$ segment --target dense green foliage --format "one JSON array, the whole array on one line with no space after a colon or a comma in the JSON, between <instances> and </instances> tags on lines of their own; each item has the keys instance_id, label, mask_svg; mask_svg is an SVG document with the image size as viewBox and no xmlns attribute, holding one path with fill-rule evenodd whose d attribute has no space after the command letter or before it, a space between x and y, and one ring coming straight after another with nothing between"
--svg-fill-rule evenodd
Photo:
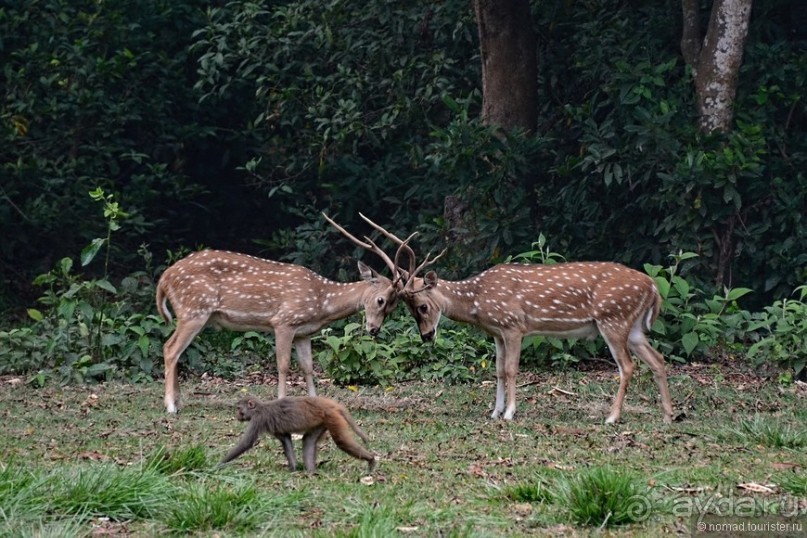
<instances>
[{"instance_id":1,"label":"dense green foliage","mask_svg":"<svg viewBox=\"0 0 807 538\"><path fill-rule=\"evenodd\" d=\"M0 251L0 320L3 349L2 371L39 372L37 380L123 376L132 379L157 375L160 344L170 330L152 312L153 284L161 269L179 253L203 245L245 251L302 263L325 274L353 279L353 249L323 222L318 212L325 210L353 229L364 230L356 215L360 210L404 236L418 229L417 252L451 247L437 269L446 277L464 276L523 251L544 235L566 258L619 260L654 275L666 299L664 320L658 323L660 349L672 360L745 350L757 364L772 359L798 372L804 369L804 296L791 295L806 279L807 146L807 39L795 1L756 0L736 105L736 128L726 135L706 138L695 129L692 80L678 50L680 6L676 1L642 5L551 0L533 3L540 59L538 136L498 135L480 123L480 71L475 21L469 1L422 2L289 1L277 3L140 0L121 5L83 0L36 0L0 6L0 226L6 232ZM373 345L350 324L339 324L321 337L319 359L340 382L386 382L415 375L462 381L480 373L490 361L490 343L470 328L449 326L443 332L451 342L423 351L408 320L392 319L387 343ZM209 335L195 343L182 361L194 367L207 355L215 373L230 375L244 367L243 356L267 357L272 346L254 332L236 337ZM525 341L525 360L569 363L603 351L599 346L536 338ZM89 192L99 187L126 209L112 228L102 226ZM82 270L69 258L81 252ZM35 323L20 326L26 310Z\"/></svg>"}]
</instances>

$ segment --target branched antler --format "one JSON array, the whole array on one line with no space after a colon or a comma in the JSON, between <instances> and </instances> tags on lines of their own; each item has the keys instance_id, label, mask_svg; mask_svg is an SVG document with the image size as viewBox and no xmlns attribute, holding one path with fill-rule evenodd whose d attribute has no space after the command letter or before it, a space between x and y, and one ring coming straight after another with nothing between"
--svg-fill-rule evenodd
<instances>
[{"instance_id":1,"label":"branched antler","mask_svg":"<svg viewBox=\"0 0 807 538\"><path fill-rule=\"evenodd\" d=\"M388 267L392 272L394 281L401 280L401 275L396 265L383 250L379 247L367 236L364 237L365 241L360 240L351 234L345 229L333 220L326 214L322 212L323 217L333 226L356 245L366 249L375 253L382 258Z\"/></svg>"}]
</instances>

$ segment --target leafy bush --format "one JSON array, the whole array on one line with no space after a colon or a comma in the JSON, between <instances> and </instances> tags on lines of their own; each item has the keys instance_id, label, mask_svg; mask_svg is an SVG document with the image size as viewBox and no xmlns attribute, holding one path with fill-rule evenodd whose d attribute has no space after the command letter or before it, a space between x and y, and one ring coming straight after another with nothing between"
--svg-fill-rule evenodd
<instances>
[{"instance_id":1,"label":"leafy bush","mask_svg":"<svg viewBox=\"0 0 807 538\"><path fill-rule=\"evenodd\" d=\"M804 376L807 359L807 302L807 286L801 286L794 291L799 294L799 300L784 299L775 301L772 305L766 306L762 312L752 314L747 330L752 333L751 338L758 340L746 352L753 365L758 366L768 361L772 361L787 369L791 369L795 377Z\"/></svg>"},{"instance_id":2,"label":"leafy bush","mask_svg":"<svg viewBox=\"0 0 807 538\"><path fill-rule=\"evenodd\" d=\"M666 268L645 263L644 269L655 281L664 302L661 314L653 328L665 337L659 345L663 353L671 359L682 362L693 356L709 356L720 346L733 345L744 334L745 324L749 314L739 309L736 301L753 290L745 288L724 289L724 295L706 298L705 293L694 287L677 273L682 262L697 257L695 253L680 253L672 256L674 263Z\"/></svg>"},{"instance_id":3,"label":"leafy bush","mask_svg":"<svg viewBox=\"0 0 807 538\"><path fill-rule=\"evenodd\" d=\"M0 248L0 280L9 283L13 292L26 292L33 276L48 270L58 260L77 251L98 232L92 203L86 197L86 192L98 185L123 197L131 215L115 253L116 270L124 270L135 258L137 245L147 238L164 246L189 235L202 219L175 218L178 205L195 206L205 188L204 175L218 176L223 167L222 147L227 137L215 136L215 149L210 151L214 124L218 115L229 117L236 107L223 111L200 108L193 93L194 61L188 49L191 31L203 22L205 1L134 0L124 5L100 4L92 0L38 0L34 2L4 3L0 16L0 65L0 170L3 202L0 206L0 229L14 229ZM171 220L170 234L155 234L156 226ZM195 184L186 180L193 173Z\"/></svg>"},{"instance_id":4,"label":"leafy bush","mask_svg":"<svg viewBox=\"0 0 807 538\"><path fill-rule=\"evenodd\" d=\"M375 339L361 332L362 324L348 321L341 329L338 323L324 330L316 340L324 344L315 355L326 374L340 384L389 384L411 378L435 380L450 383L468 382L488 373L495 357L492 343L472 327L454 324L449 321L438 331L437 338L429 345L423 344L408 314L405 318L395 314L384 323L384 329L379 338ZM391 334L395 334L389 342L383 340Z\"/></svg>"},{"instance_id":5,"label":"leafy bush","mask_svg":"<svg viewBox=\"0 0 807 538\"><path fill-rule=\"evenodd\" d=\"M400 375L401 364L404 359L399 353L394 353L392 346L378 342L368 335L361 333L362 323L349 322L343 327L341 336L336 336L334 328L325 328L318 340L325 344L325 349L315 354L318 360L327 375L340 384L366 384L389 383Z\"/></svg>"}]
</instances>

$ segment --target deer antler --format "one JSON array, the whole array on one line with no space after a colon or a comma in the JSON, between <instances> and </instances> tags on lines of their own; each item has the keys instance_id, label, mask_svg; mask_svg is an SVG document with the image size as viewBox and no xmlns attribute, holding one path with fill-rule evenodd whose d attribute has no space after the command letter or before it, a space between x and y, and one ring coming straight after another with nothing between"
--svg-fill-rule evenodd
<instances>
[{"instance_id":1,"label":"deer antler","mask_svg":"<svg viewBox=\"0 0 807 538\"><path fill-rule=\"evenodd\" d=\"M438 255L430 260L431 252L428 253L425 259L419 266L415 267L416 261L415 253L408 243L416 234L416 232L409 236L406 240L402 241L396 253L395 260L396 267L399 266L398 261L402 252L406 253L410 261L408 274L408 278L403 288L405 290L409 289L411 293L416 293L423 290L413 290L414 280L417 274L426 267L436 262L440 257L444 255L447 250L446 248Z\"/></svg>"},{"instance_id":2,"label":"deer antler","mask_svg":"<svg viewBox=\"0 0 807 538\"><path fill-rule=\"evenodd\" d=\"M399 278L395 281L402 280L399 269L398 261L402 252L406 253L410 261L408 278L403 287L404 290L412 287L416 275L427 266L431 265L444 255L447 250L446 248L438 255L430 260L431 252L428 253L425 260L419 266L415 267L416 263L416 257L414 251L408 244L411 239L418 233L414 231L410 236L403 240L397 236L371 220L360 212L360 217L383 235L395 243L399 245L393 264L394 268L393 273ZM323 216L343 233L357 244L369 249L370 247L352 236L342 228L335 223L323 213ZM369 238L365 237L373 246L375 246ZM422 290L413 290L413 292L422 291ZM388 260L385 254L384 258Z\"/></svg>"},{"instance_id":3,"label":"deer antler","mask_svg":"<svg viewBox=\"0 0 807 538\"><path fill-rule=\"evenodd\" d=\"M364 238L366 242L360 240L351 234L333 220L326 214L322 212L323 217L333 226L356 245L366 249L375 253L382 258L388 267L392 272L394 280L397 281L401 279L401 276L396 265L383 250L374 243L369 237L365 236ZM372 222L374 227L380 228Z\"/></svg>"},{"instance_id":4,"label":"deer antler","mask_svg":"<svg viewBox=\"0 0 807 538\"><path fill-rule=\"evenodd\" d=\"M447 249L446 248L433 258L430 258L431 252L427 253L425 260L413 271L411 271L408 279L403 288L406 289L414 286L414 280L417 274L426 267L427 267L433 264L446 253ZM423 289L417 290L411 289L411 293L417 293L424 290ZM414 265L414 259L413 257L410 266ZM408 249L411 253L411 248Z\"/></svg>"},{"instance_id":5,"label":"deer antler","mask_svg":"<svg viewBox=\"0 0 807 538\"><path fill-rule=\"evenodd\" d=\"M367 217L360 212L359 213L360 217L378 231L380 232L389 239L398 245L402 245L405 241L402 240L395 235L385 229L381 226L377 224ZM417 234L417 232L415 232L409 236L406 241L407 241Z\"/></svg>"}]
</instances>

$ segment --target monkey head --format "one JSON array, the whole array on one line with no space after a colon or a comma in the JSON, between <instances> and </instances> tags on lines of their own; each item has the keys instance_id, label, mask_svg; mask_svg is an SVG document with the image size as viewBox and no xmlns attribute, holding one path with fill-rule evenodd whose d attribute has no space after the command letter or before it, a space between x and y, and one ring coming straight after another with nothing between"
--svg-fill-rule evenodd
<instances>
[{"instance_id":1,"label":"monkey head","mask_svg":"<svg viewBox=\"0 0 807 538\"><path fill-rule=\"evenodd\" d=\"M237 404L237 409L236 418L240 421L250 421L259 403L259 401L255 397L249 396L240 400Z\"/></svg>"}]
</instances>

